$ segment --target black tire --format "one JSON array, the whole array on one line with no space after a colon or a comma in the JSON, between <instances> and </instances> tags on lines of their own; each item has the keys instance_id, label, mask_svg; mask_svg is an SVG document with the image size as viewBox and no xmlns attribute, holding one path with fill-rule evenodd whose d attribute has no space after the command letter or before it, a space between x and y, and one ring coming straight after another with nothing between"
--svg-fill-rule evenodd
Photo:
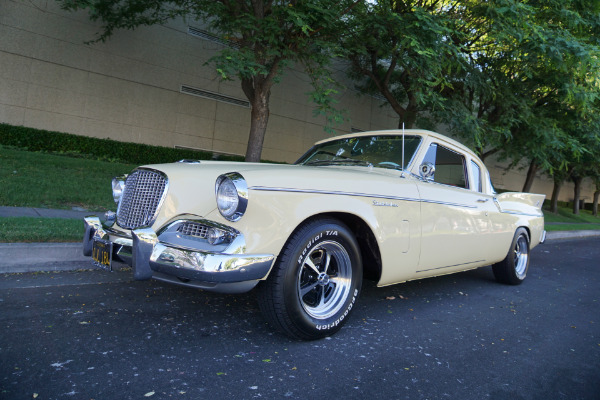
<instances>
[{"instance_id":1,"label":"black tire","mask_svg":"<svg viewBox=\"0 0 600 400\"><path fill-rule=\"evenodd\" d=\"M346 321L359 295L362 282L362 264L359 247L353 234L345 225L334 219L328 218L308 221L299 227L288 240L277 260L267 280L260 283L257 291L259 306L267 321L275 328L294 339L313 340L328 336L338 331Z\"/></svg>"},{"instance_id":2,"label":"black tire","mask_svg":"<svg viewBox=\"0 0 600 400\"><path fill-rule=\"evenodd\" d=\"M524 280L528 271L529 263L530 242L528 232L523 228L518 228L514 236L509 252L504 260L492 266L494 275L498 282L513 285L521 284Z\"/></svg>"}]
</instances>

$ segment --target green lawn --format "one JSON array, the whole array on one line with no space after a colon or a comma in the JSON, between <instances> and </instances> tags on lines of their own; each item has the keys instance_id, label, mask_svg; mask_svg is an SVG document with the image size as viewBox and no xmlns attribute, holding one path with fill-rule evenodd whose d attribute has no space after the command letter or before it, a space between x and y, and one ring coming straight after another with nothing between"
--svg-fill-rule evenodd
<instances>
[{"instance_id":1,"label":"green lawn","mask_svg":"<svg viewBox=\"0 0 600 400\"><path fill-rule=\"evenodd\" d=\"M600 223L596 224L584 224L578 223L580 224L558 224L554 225L550 224L546 224L545 227L546 231L562 231L585 230L600 230Z\"/></svg>"},{"instance_id":2,"label":"green lawn","mask_svg":"<svg viewBox=\"0 0 600 400\"><path fill-rule=\"evenodd\" d=\"M557 214L552 213L545 209L543 209L546 223L550 222L571 223L600 223L600 218L592 215L591 211L585 210L580 210L580 214L576 215L572 213L572 208L559 207Z\"/></svg>"},{"instance_id":3,"label":"green lawn","mask_svg":"<svg viewBox=\"0 0 600 400\"><path fill-rule=\"evenodd\" d=\"M32 152L0 147L0 206L38 207L47 208L70 209L75 206L90 210L99 211L116 207L112 198L111 181L113 177L130 172L136 165L92 160L59 155Z\"/></svg>"},{"instance_id":4,"label":"green lawn","mask_svg":"<svg viewBox=\"0 0 600 400\"><path fill-rule=\"evenodd\" d=\"M29 242L76 242L82 240L84 229L83 220L71 219L44 218L22 217L11 217L9 218L0 218L0 242L6 243Z\"/></svg>"},{"instance_id":5,"label":"green lawn","mask_svg":"<svg viewBox=\"0 0 600 400\"><path fill-rule=\"evenodd\" d=\"M544 210L545 222L546 223L545 228L548 231L560 231L583 230L600 230L600 218L593 216L591 212L587 210L580 210L578 215L573 214L571 208L559 207L557 215L546 210Z\"/></svg>"},{"instance_id":6,"label":"green lawn","mask_svg":"<svg viewBox=\"0 0 600 400\"><path fill-rule=\"evenodd\" d=\"M25 151L0 146L0 206L11 206L68 209L79 207L100 213L109 209L115 210L116 206L112 198L111 181L113 177L130 172L136 165L77 158L68 156ZM0 242L60 242L79 241L83 236L83 221L74 219L34 218L16 217L14 218L0 218Z\"/></svg>"}]
</instances>

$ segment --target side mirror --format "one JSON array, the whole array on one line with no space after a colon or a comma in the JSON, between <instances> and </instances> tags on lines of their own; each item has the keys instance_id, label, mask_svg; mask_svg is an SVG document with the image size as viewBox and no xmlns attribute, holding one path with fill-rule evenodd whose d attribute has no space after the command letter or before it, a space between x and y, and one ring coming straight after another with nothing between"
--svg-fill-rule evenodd
<instances>
[{"instance_id":1,"label":"side mirror","mask_svg":"<svg viewBox=\"0 0 600 400\"><path fill-rule=\"evenodd\" d=\"M428 162L424 162L424 163L420 165L419 169L420 175L423 179L431 181L433 181L435 172L435 167L432 163Z\"/></svg>"}]
</instances>

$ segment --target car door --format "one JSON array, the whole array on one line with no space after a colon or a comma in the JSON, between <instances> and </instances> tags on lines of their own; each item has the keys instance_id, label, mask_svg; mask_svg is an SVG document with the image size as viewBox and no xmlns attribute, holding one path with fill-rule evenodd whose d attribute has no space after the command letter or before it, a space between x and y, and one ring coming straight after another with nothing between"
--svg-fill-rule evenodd
<instances>
[{"instance_id":1,"label":"car door","mask_svg":"<svg viewBox=\"0 0 600 400\"><path fill-rule=\"evenodd\" d=\"M489 213L494 211L493 198L481 192L481 170L477 179L475 174L468 173L472 167L470 157L462 152L433 141L428 148L422 163L431 165L433 171L427 179L417 184L421 199L421 254L417 273L419 277L438 275L472 268L486 264L491 228Z\"/></svg>"}]
</instances>

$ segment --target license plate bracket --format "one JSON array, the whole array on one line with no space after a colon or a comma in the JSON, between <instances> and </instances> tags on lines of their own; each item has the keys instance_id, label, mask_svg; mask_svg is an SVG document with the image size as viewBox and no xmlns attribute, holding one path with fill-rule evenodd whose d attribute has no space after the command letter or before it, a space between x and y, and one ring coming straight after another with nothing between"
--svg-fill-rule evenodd
<instances>
[{"instance_id":1,"label":"license plate bracket","mask_svg":"<svg viewBox=\"0 0 600 400\"><path fill-rule=\"evenodd\" d=\"M112 271L112 249L113 243L109 241L95 238L93 241L92 251L92 255L93 263L95 266L108 271Z\"/></svg>"}]
</instances>

